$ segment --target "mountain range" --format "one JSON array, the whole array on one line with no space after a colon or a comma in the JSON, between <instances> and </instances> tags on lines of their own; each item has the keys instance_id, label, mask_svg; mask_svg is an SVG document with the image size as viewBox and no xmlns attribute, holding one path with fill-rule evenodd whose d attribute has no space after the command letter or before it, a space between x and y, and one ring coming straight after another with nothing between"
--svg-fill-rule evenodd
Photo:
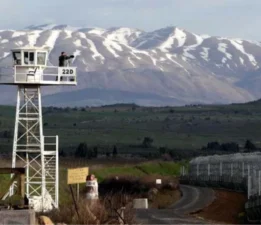
<instances>
[{"instance_id":1,"label":"mountain range","mask_svg":"<svg viewBox=\"0 0 261 225\"><path fill-rule=\"evenodd\" d=\"M96 28L71 27L67 25L44 24L46 25L30 26L20 30L0 30L0 66L13 66L9 49L27 46L49 47L51 51L49 57L49 65L57 66L59 54L63 51L75 55L72 65L77 67L78 85L74 87L43 87L43 101L44 105L68 106L104 105L119 103L133 103L154 106L196 104L217 104L240 103L256 100L261 97L261 91L259 87L261 83L261 42L255 41L196 34L177 27L166 27L155 31L147 32L137 29L121 27L108 29ZM0 89L3 94L0 97L0 104L15 104L15 87L9 87L1 85Z\"/></svg>"}]
</instances>

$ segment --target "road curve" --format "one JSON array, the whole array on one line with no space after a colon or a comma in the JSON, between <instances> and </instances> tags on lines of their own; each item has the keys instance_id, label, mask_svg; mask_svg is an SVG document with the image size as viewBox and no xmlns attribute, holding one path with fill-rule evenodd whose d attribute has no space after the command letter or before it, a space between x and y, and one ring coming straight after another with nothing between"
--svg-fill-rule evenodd
<instances>
[{"instance_id":1,"label":"road curve","mask_svg":"<svg viewBox=\"0 0 261 225\"><path fill-rule=\"evenodd\" d=\"M176 213L181 214L185 214L193 212L201 209L205 207L209 204L214 201L215 197L215 193L213 189L204 187L197 187L193 186L181 185L181 188L182 196L180 200L168 208L174 209Z\"/></svg>"},{"instance_id":2,"label":"road curve","mask_svg":"<svg viewBox=\"0 0 261 225\"><path fill-rule=\"evenodd\" d=\"M176 223L189 224L202 224L207 223L207 221L201 220L187 214L202 209L214 201L215 195L213 190L209 188L190 186L184 185L180 185L181 193L182 191L182 196L180 200L171 206L167 209L136 209L136 218L138 223L149 224L172 224Z\"/></svg>"}]
</instances>

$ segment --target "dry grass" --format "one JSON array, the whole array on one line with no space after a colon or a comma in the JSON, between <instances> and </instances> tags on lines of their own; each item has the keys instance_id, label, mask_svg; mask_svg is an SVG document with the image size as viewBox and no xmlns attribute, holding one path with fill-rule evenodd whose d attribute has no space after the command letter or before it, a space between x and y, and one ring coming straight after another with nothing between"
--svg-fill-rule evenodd
<instances>
[{"instance_id":1,"label":"dry grass","mask_svg":"<svg viewBox=\"0 0 261 225\"><path fill-rule=\"evenodd\" d=\"M157 194L151 197L151 199L149 199L149 202L150 208L164 209L167 208L179 200L181 196L181 194L179 190L169 190L163 189L165 190L160 190Z\"/></svg>"},{"instance_id":2,"label":"dry grass","mask_svg":"<svg viewBox=\"0 0 261 225\"><path fill-rule=\"evenodd\" d=\"M109 195L101 199L92 201L88 200L80 200L77 204L77 210L75 209L75 205L71 205L63 206L59 209L46 214L45 215L51 218L54 223L79 224L87 224L85 225L92 224L134 224L134 214L132 210L132 198L129 196L119 193L121 194ZM124 208L124 214L121 213L119 209Z\"/></svg>"},{"instance_id":3,"label":"dry grass","mask_svg":"<svg viewBox=\"0 0 261 225\"><path fill-rule=\"evenodd\" d=\"M116 177L118 178L112 177L105 180L100 185L102 193L100 191L100 199L92 202L83 199L86 197L82 194L82 199L77 203L79 217L74 205L70 204L61 206L59 210L53 211L47 215L56 223L77 224L133 224L135 223L133 207L133 199L141 197L149 198L150 208L165 208L172 204L179 199L180 195L176 178L156 176L152 175L153 176L135 177L130 176ZM157 185L155 181L157 179L162 179L162 185ZM124 217L121 213L121 209L124 209Z\"/></svg>"}]
</instances>

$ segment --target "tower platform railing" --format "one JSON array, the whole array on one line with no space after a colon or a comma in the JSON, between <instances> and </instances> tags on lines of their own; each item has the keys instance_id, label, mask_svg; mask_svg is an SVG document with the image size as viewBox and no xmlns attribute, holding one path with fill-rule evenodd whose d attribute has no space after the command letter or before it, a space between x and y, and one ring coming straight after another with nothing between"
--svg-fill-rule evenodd
<instances>
[{"instance_id":1,"label":"tower platform railing","mask_svg":"<svg viewBox=\"0 0 261 225\"><path fill-rule=\"evenodd\" d=\"M31 68L20 66L15 66L11 67L0 67L0 84L12 85L23 84L27 84L50 85L77 85L77 80L76 67L63 67L49 66L41 68L32 66Z\"/></svg>"}]
</instances>

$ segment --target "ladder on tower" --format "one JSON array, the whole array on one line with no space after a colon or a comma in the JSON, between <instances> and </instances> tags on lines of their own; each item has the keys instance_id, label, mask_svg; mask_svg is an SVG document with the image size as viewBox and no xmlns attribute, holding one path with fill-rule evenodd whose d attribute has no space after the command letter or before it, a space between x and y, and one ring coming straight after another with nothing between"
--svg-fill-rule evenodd
<instances>
[{"instance_id":1,"label":"ladder on tower","mask_svg":"<svg viewBox=\"0 0 261 225\"><path fill-rule=\"evenodd\" d=\"M45 174L45 178L46 186L45 184L47 194L51 196L52 198L52 202L55 208L58 208L58 201L59 203L58 196L58 189L59 185L58 180L59 182L58 171L58 153L59 155L58 146L58 136L44 136L44 162Z\"/></svg>"}]
</instances>

